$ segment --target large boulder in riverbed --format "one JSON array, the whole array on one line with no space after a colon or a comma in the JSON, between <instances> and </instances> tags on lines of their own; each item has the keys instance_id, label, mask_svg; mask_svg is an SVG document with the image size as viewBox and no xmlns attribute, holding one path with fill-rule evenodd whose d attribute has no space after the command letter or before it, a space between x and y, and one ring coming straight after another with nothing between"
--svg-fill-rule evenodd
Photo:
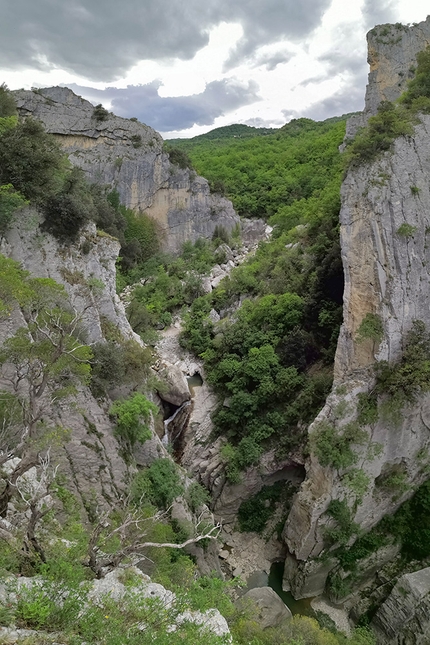
<instances>
[{"instance_id":1,"label":"large boulder in riverbed","mask_svg":"<svg viewBox=\"0 0 430 645\"><path fill-rule=\"evenodd\" d=\"M191 396L186 378L179 367L170 363L164 362L159 373L164 386L163 390L158 392L161 399L175 406L179 407L185 402L190 400Z\"/></svg>"},{"instance_id":2,"label":"large boulder in riverbed","mask_svg":"<svg viewBox=\"0 0 430 645\"><path fill-rule=\"evenodd\" d=\"M271 627L276 627L286 620L290 619L292 615L288 607L284 604L279 596L269 587L260 587L249 590L238 602L238 608L245 609L250 605L255 607L255 612L251 617L264 629Z\"/></svg>"}]
</instances>

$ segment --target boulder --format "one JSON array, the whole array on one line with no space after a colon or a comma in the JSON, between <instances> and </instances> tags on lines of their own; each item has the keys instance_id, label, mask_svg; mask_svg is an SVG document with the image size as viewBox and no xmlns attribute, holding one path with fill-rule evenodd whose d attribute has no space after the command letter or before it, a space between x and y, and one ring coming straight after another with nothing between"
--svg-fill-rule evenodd
<instances>
[{"instance_id":1,"label":"boulder","mask_svg":"<svg viewBox=\"0 0 430 645\"><path fill-rule=\"evenodd\" d=\"M264 629L280 625L284 621L290 619L292 615L290 610L282 601L278 595L269 587L261 587L249 590L237 603L239 608L246 609L249 605L253 605L256 610L251 617Z\"/></svg>"},{"instance_id":2,"label":"boulder","mask_svg":"<svg viewBox=\"0 0 430 645\"><path fill-rule=\"evenodd\" d=\"M176 619L176 624L181 624L185 622L191 622L198 625L204 625L206 630L219 636L229 635L230 633L226 619L223 617L217 609L209 609L204 612L188 610L178 615Z\"/></svg>"},{"instance_id":3,"label":"boulder","mask_svg":"<svg viewBox=\"0 0 430 645\"><path fill-rule=\"evenodd\" d=\"M178 407L192 398L189 390L187 381L183 373L179 367L170 363L164 362L159 374L165 385L166 389L158 393L161 399L169 403Z\"/></svg>"}]
</instances>

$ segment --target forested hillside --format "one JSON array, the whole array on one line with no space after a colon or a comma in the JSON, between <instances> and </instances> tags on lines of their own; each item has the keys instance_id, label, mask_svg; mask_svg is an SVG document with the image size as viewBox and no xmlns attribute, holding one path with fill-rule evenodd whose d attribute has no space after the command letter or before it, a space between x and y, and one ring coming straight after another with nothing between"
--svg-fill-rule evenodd
<instances>
[{"instance_id":1,"label":"forested hillside","mask_svg":"<svg viewBox=\"0 0 430 645\"><path fill-rule=\"evenodd\" d=\"M191 140L175 140L174 145L188 154L196 170L208 179L214 191L222 191L230 198L240 215L267 218L274 216L283 220L287 217L289 206L295 202L312 197L320 197L335 178L334 193L338 194L338 176L335 170L339 163L338 147L342 141L345 130L345 119L331 119L325 122L316 122L305 118L294 120L270 134L257 130L245 139L235 134L234 126L230 126L233 130L231 136L218 136L218 129ZM292 220L286 222L286 226L292 226L296 223Z\"/></svg>"}]
</instances>

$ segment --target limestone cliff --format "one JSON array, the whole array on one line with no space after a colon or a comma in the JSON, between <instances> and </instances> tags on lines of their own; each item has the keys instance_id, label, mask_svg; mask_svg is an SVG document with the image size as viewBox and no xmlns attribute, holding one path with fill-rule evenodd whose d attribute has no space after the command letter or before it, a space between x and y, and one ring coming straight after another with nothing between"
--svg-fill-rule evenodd
<instances>
[{"instance_id":1,"label":"limestone cliff","mask_svg":"<svg viewBox=\"0 0 430 645\"><path fill-rule=\"evenodd\" d=\"M392 101L398 98L401 93L406 90L408 81L413 77L416 66L416 55L430 44L430 15L425 21L409 26L405 26L399 23L394 25L390 24L378 25L367 34L368 52L368 61L370 69L365 101L365 111L374 115L380 102L384 100Z\"/></svg>"},{"instance_id":2,"label":"limestone cliff","mask_svg":"<svg viewBox=\"0 0 430 645\"><path fill-rule=\"evenodd\" d=\"M415 401L403 408L397 418L387 410L368 424L357 425L359 393L370 393L375 383L373 365L382 359L392 364L399 360L405 347L405 340L415 320L421 320L430 330L430 253L428 241L430 233L430 193L428 179L430 172L430 116L421 116L413 136L396 139L392 151L385 153L372 163L348 171L342 186L341 229L342 256L345 276L344 315L335 361L335 378L333 390L320 414L309 429L311 452L307 465L307 476L295 501L285 528L285 538L291 554L287 562L285 583L297 598L323 593L328 574L338 566L329 553L335 546L326 533L337 524L327 511L332 500L344 502L350 510L351 520L366 532L388 514L392 514L428 477L428 448L430 444L430 396L421 394ZM371 70L366 100L366 109L373 113L379 100L394 100L405 87L406 80L399 73L414 60L417 52L430 41L430 19L413 27L384 26L375 28L368 36ZM314 444L323 431L336 438L352 432L349 447L355 455L353 465L334 467L321 465ZM361 340L357 331L368 313L374 315L382 324L382 341ZM395 489L383 485L389 477L400 472L403 485ZM353 482L358 470L365 485L359 493ZM393 82L395 74L403 80ZM355 539L352 531L348 544ZM326 557L315 560L324 553Z\"/></svg>"},{"instance_id":3,"label":"limestone cliff","mask_svg":"<svg viewBox=\"0 0 430 645\"><path fill-rule=\"evenodd\" d=\"M126 318L123 306L115 292L115 264L119 251L119 242L105 234L97 234L93 223L81 232L80 239L74 244L64 246L40 228L41 217L37 211L28 208L20 212L19 219L0 242L0 253L19 262L32 276L52 278L65 287L71 305L81 317L81 324L88 344L102 340L109 329L117 329L123 337L141 342L132 330ZM78 496L89 513L97 505L110 504L121 496L127 468L119 454L117 442L113 434L113 426L105 406L94 398L89 388L82 387L72 401L63 403L55 409L50 410L48 425L56 424L66 429L71 436L65 445L53 444L54 459L61 464L61 473L67 477L68 485ZM18 308L10 317L0 322L0 337L2 341L14 334L19 327L26 327L26 322ZM0 388L8 387L7 382L0 381Z\"/></svg>"},{"instance_id":4,"label":"limestone cliff","mask_svg":"<svg viewBox=\"0 0 430 645\"><path fill-rule=\"evenodd\" d=\"M119 117L109 113L104 120L98 120L94 115L94 106L67 88L54 87L31 91L20 90L13 93L21 116L30 115L42 121L47 131L54 134L73 164L82 168L91 181L114 188L119 192L122 203L136 211L145 212L158 223L160 236L165 249L174 252L179 251L185 241L211 237L217 224L231 231L239 221L230 201L220 196L210 193L208 182L188 169L182 169L170 162L167 154L163 152L163 142L161 136L151 128L136 121Z\"/></svg>"},{"instance_id":5,"label":"limestone cliff","mask_svg":"<svg viewBox=\"0 0 430 645\"><path fill-rule=\"evenodd\" d=\"M399 645L405 643L417 645L425 645L429 642L430 636L430 568L426 568L400 577L390 595L379 610L371 623L376 633L379 645Z\"/></svg>"},{"instance_id":6,"label":"limestone cliff","mask_svg":"<svg viewBox=\"0 0 430 645\"><path fill-rule=\"evenodd\" d=\"M368 61L370 68L366 92L364 112L349 119L347 123L346 138L353 138L358 128L364 126L368 117L377 113L378 106L382 100L394 101L406 90L408 81L413 78L416 67L416 55L430 44L430 15L426 20L408 27L398 23L394 25L386 24L376 26L367 34L368 52Z\"/></svg>"}]
</instances>

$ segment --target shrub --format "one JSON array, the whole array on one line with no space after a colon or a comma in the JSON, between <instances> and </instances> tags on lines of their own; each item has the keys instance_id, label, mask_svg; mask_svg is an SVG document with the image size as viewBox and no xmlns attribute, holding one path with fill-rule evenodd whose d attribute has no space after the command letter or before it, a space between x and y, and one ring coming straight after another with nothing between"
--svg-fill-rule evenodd
<instances>
[{"instance_id":1,"label":"shrub","mask_svg":"<svg viewBox=\"0 0 430 645\"><path fill-rule=\"evenodd\" d=\"M155 414L158 410L157 406L148 400L143 394L135 393L132 397L124 401L116 401L111 407L109 413L115 418L116 424L115 434L120 441L124 446L129 454L136 442L142 443L151 437L151 432L145 423L150 419L151 414Z\"/></svg>"},{"instance_id":2,"label":"shrub","mask_svg":"<svg viewBox=\"0 0 430 645\"><path fill-rule=\"evenodd\" d=\"M179 166L179 168L184 169L188 168L193 169L192 162L188 154L183 150L179 148L173 147L167 147L165 150L169 156L169 159L172 164Z\"/></svg>"},{"instance_id":3,"label":"shrub","mask_svg":"<svg viewBox=\"0 0 430 645\"><path fill-rule=\"evenodd\" d=\"M367 425L376 423L378 419L378 405L377 396L374 394L360 393L358 396L358 402L357 409L358 413L357 420L360 425Z\"/></svg>"},{"instance_id":4,"label":"shrub","mask_svg":"<svg viewBox=\"0 0 430 645\"><path fill-rule=\"evenodd\" d=\"M316 455L323 466L330 466L338 469L345 468L354 464L357 460L357 456L351 446L363 444L367 437L367 433L359 429L356 424L350 423L339 431L327 422L320 422L311 437L311 442Z\"/></svg>"},{"instance_id":5,"label":"shrub","mask_svg":"<svg viewBox=\"0 0 430 645\"><path fill-rule=\"evenodd\" d=\"M46 230L59 239L64 242L71 242L75 240L82 226L91 219L96 219L96 210L82 170L74 167L67 176L61 191L47 199L44 208L45 220L43 225Z\"/></svg>"},{"instance_id":6,"label":"shrub","mask_svg":"<svg viewBox=\"0 0 430 645\"><path fill-rule=\"evenodd\" d=\"M8 184L0 186L0 236L6 232L11 224L14 213L28 203L22 195L13 188L12 184Z\"/></svg>"},{"instance_id":7,"label":"shrub","mask_svg":"<svg viewBox=\"0 0 430 645\"><path fill-rule=\"evenodd\" d=\"M212 236L212 240L221 242L222 243L230 244L230 238L228 232L224 226L220 225L216 225Z\"/></svg>"},{"instance_id":8,"label":"shrub","mask_svg":"<svg viewBox=\"0 0 430 645\"><path fill-rule=\"evenodd\" d=\"M95 106L92 116L95 119L99 122L102 122L108 119L109 115L109 111L105 109L102 104L99 104Z\"/></svg>"},{"instance_id":9,"label":"shrub","mask_svg":"<svg viewBox=\"0 0 430 645\"><path fill-rule=\"evenodd\" d=\"M131 135L130 139L134 148L140 148L142 145L142 136L139 134L133 134L135 135Z\"/></svg>"},{"instance_id":10,"label":"shrub","mask_svg":"<svg viewBox=\"0 0 430 645\"><path fill-rule=\"evenodd\" d=\"M401 98L402 103L411 108L420 106L417 102L420 98L430 98L430 48L428 45L427 48L417 54L417 67L415 71L415 77L409 82L407 90ZM421 106L425 105L421 103Z\"/></svg>"},{"instance_id":11,"label":"shrub","mask_svg":"<svg viewBox=\"0 0 430 645\"><path fill-rule=\"evenodd\" d=\"M365 472L358 468L354 468L346 474L343 478L343 482L356 496L358 502L361 502L362 498L369 488L370 478Z\"/></svg>"},{"instance_id":12,"label":"shrub","mask_svg":"<svg viewBox=\"0 0 430 645\"><path fill-rule=\"evenodd\" d=\"M371 339L375 342L380 342L383 337L383 328L382 321L379 315L368 313L363 319L359 327L357 334L357 342L362 342L367 339Z\"/></svg>"},{"instance_id":13,"label":"shrub","mask_svg":"<svg viewBox=\"0 0 430 645\"><path fill-rule=\"evenodd\" d=\"M375 366L377 381L375 390L376 394L388 394L391 398L391 404L395 399L400 407L406 404L415 401L420 392L430 390L430 335L427 331L425 325L422 321L415 320L411 329L406 336L404 352L400 361L393 365L381 360Z\"/></svg>"},{"instance_id":14,"label":"shrub","mask_svg":"<svg viewBox=\"0 0 430 645\"><path fill-rule=\"evenodd\" d=\"M207 490L201 485L197 482L193 482L187 489L186 494L186 498L188 503L190 507L193 512L197 512L203 504L208 504L210 500L210 496Z\"/></svg>"},{"instance_id":15,"label":"shrub","mask_svg":"<svg viewBox=\"0 0 430 645\"><path fill-rule=\"evenodd\" d=\"M341 544L346 544L349 540L359 529L359 525L353 522L351 518L351 512L346 501L335 499L331 500L326 512L330 516L337 522L338 527L333 529L327 529L326 534L332 542L338 542Z\"/></svg>"},{"instance_id":16,"label":"shrub","mask_svg":"<svg viewBox=\"0 0 430 645\"><path fill-rule=\"evenodd\" d=\"M143 498L152 503L157 507L161 509L167 509L172 503L177 496L181 495L184 491L177 468L173 461L167 458L161 458L156 460L146 469L138 473L133 480L131 487L131 492L132 500L136 505Z\"/></svg>"},{"instance_id":17,"label":"shrub","mask_svg":"<svg viewBox=\"0 0 430 645\"><path fill-rule=\"evenodd\" d=\"M2 83L0 86L0 118L15 116L17 111L15 101L6 84Z\"/></svg>"},{"instance_id":18,"label":"shrub","mask_svg":"<svg viewBox=\"0 0 430 645\"><path fill-rule=\"evenodd\" d=\"M415 233L417 229L417 227L404 222L397 230L397 234L402 236L405 237L412 237Z\"/></svg>"},{"instance_id":19,"label":"shrub","mask_svg":"<svg viewBox=\"0 0 430 645\"><path fill-rule=\"evenodd\" d=\"M364 163L368 163L372 161L380 154L390 149L395 139L401 136L410 135L414 132L410 116L405 109L395 105L387 101L383 101L379 104L377 114L369 119L367 127L358 133L352 143L349 144L345 153L345 163L354 167Z\"/></svg>"}]
</instances>

